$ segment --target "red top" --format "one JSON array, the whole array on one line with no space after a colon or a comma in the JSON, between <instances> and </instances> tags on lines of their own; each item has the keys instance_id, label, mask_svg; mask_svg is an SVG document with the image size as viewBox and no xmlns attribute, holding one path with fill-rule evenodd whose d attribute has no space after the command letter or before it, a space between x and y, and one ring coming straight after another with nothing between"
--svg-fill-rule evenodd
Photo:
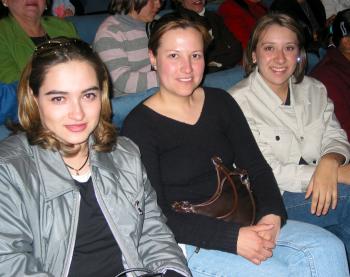
<instances>
[{"instance_id":1,"label":"red top","mask_svg":"<svg viewBox=\"0 0 350 277\"><path fill-rule=\"evenodd\" d=\"M320 63L314 68L310 74L311 76L316 78L320 81L326 86L327 90L328 96L334 103L334 109L336 116L340 123L342 128L346 131L348 138L350 138L350 69L350 61L346 59L343 55L337 48L332 48L328 50L326 55Z\"/></svg>"},{"instance_id":2,"label":"red top","mask_svg":"<svg viewBox=\"0 0 350 277\"><path fill-rule=\"evenodd\" d=\"M218 10L218 14L222 16L226 25L231 32L241 43L244 49L246 48L251 32L252 32L257 20L258 19L267 13L267 9L260 2L256 3L251 2L248 0L244 0L248 7L248 10L242 7L233 0L225 0L220 6Z\"/></svg>"}]
</instances>

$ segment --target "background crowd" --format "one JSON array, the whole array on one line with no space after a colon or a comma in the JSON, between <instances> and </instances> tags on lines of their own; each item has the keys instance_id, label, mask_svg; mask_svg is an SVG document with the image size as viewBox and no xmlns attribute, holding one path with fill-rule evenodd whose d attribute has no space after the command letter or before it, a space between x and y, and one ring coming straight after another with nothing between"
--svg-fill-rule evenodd
<instances>
[{"instance_id":1,"label":"background crowd","mask_svg":"<svg viewBox=\"0 0 350 277\"><path fill-rule=\"evenodd\" d=\"M2 226L0 272L12 272L9 276L31 274L75 276L89 275L113 276L127 268L141 268L170 276L213 276L217 274L247 276L349 276L350 248L349 218L350 214L350 120L350 2L345 0L228 0L216 1L194 0L119 0L101 1L96 9L90 10L91 2L80 0L0 0L0 138L5 138L11 129L12 135L0 143L0 185L4 193L0 198ZM211 162L212 156L220 156L227 167L234 165L248 170L257 207L257 217L253 225L246 226L196 214L182 214L172 209L173 201L203 202L214 193L216 174ZM88 41L84 35L85 21L98 19L95 29L89 30L94 38ZM124 219L119 215L124 204L126 212ZM58 255L55 259L51 247L58 248ZM30 168L25 173L19 168ZM120 133L128 138L116 137ZM119 114L119 122L113 119Z\"/></svg>"}]
</instances>

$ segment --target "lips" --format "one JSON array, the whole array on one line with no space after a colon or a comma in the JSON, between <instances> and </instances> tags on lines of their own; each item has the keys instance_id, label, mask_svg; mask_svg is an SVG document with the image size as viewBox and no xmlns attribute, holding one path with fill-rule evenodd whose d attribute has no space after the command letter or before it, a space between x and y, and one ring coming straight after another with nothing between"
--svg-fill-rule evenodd
<instances>
[{"instance_id":1,"label":"lips","mask_svg":"<svg viewBox=\"0 0 350 277\"><path fill-rule=\"evenodd\" d=\"M271 70L277 73L281 73L282 71L282 73L286 71L288 69L285 67L271 67Z\"/></svg>"},{"instance_id":2,"label":"lips","mask_svg":"<svg viewBox=\"0 0 350 277\"><path fill-rule=\"evenodd\" d=\"M38 5L38 1L36 0L29 0L28 2L27 0L25 4L28 5Z\"/></svg>"},{"instance_id":3,"label":"lips","mask_svg":"<svg viewBox=\"0 0 350 277\"><path fill-rule=\"evenodd\" d=\"M181 78L177 78L181 81L191 81L192 79L192 77L183 77Z\"/></svg>"},{"instance_id":4,"label":"lips","mask_svg":"<svg viewBox=\"0 0 350 277\"><path fill-rule=\"evenodd\" d=\"M83 124L79 124L65 125L65 126L69 131L74 132L81 132L85 130L87 126L87 124L85 123Z\"/></svg>"},{"instance_id":5,"label":"lips","mask_svg":"<svg viewBox=\"0 0 350 277\"><path fill-rule=\"evenodd\" d=\"M38 3L36 2L28 2L27 1L26 6L33 6L37 7L38 5Z\"/></svg>"},{"instance_id":6,"label":"lips","mask_svg":"<svg viewBox=\"0 0 350 277\"><path fill-rule=\"evenodd\" d=\"M26 7L28 8L32 8L35 9L33 8L38 9L39 6L35 4L27 4Z\"/></svg>"},{"instance_id":7,"label":"lips","mask_svg":"<svg viewBox=\"0 0 350 277\"><path fill-rule=\"evenodd\" d=\"M192 4L197 5L203 5L203 1L201 0L197 1L193 1Z\"/></svg>"}]
</instances>

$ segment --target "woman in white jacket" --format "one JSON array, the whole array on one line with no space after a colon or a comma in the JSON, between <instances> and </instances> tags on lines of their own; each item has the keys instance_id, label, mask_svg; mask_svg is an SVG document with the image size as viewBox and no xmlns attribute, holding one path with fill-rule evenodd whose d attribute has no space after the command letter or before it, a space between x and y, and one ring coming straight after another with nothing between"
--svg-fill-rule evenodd
<instances>
[{"instance_id":1,"label":"woman in white jacket","mask_svg":"<svg viewBox=\"0 0 350 277\"><path fill-rule=\"evenodd\" d=\"M350 168L348 164L350 153L350 146L345 132L341 128L334 114L333 104L327 97L327 91L323 84L310 77L304 77L306 62L304 46L304 40L301 29L296 21L284 14L270 14L260 20L252 34L244 58L244 65L247 77L230 90L231 94L239 104L245 115L260 149L272 168L283 196L289 218L304 221L324 227L332 231L342 239L349 254L350 245L350 185Z\"/></svg>"}]
</instances>

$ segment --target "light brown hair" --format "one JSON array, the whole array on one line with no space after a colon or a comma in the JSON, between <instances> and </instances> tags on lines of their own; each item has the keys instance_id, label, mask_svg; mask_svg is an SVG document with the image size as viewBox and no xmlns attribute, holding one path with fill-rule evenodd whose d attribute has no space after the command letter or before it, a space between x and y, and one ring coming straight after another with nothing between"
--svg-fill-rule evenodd
<instances>
[{"instance_id":1,"label":"light brown hair","mask_svg":"<svg viewBox=\"0 0 350 277\"><path fill-rule=\"evenodd\" d=\"M103 63L98 56L87 43L77 39L63 37L59 37L44 43L37 47L32 58L23 71L18 88L18 116L21 130L25 132L30 143L34 145L38 145L46 149L51 149L59 151L66 155L72 155L78 151L72 151L72 145L65 144L58 140L53 133L45 128L42 124L38 107L35 99L39 94L39 90L42 85L48 70L53 66L75 60L86 62L92 66L96 74L101 92L101 108L100 119L97 126L92 134L95 143L93 147L97 151L106 152L111 151L116 142L116 130L110 121L112 112L109 97L109 90L108 73Z\"/></svg>"},{"instance_id":2,"label":"light brown hair","mask_svg":"<svg viewBox=\"0 0 350 277\"><path fill-rule=\"evenodd\" d=\"M299 83L303 80L307 63L306 53L304 48L305 42L304 35L301 27L298 22L289 16L285 14L277 13L271 13L261 17L250 36L250 38L246 49L245 50L243 58L243 66L247 77L251 72L253 72L257 64L253 62L253 54L256 50L257 45L261 36L267 29L269 26L276 25L287 28L296 34L298 40L298 44L300 52L300 60L297 64L296 68L293 74L297 83Z\"/></svg>"},{"instance_id":3,"label":"light brown hair","mask_svg":"<svg viewBox=\"0 0 350 277\"><path fill-rule=\"evenodd\" d=\"M175 12L171 13L165 15L156 22L151 28L151 32L149 40L148 45L149 50L156 56L161 42L161 39L165 33L171 30L178 29L194 28L196 30L201 34L203 41L204 52L205 51L212 39L206 27L199 21L187 15Z\"/></svg>"}]
</instances>

